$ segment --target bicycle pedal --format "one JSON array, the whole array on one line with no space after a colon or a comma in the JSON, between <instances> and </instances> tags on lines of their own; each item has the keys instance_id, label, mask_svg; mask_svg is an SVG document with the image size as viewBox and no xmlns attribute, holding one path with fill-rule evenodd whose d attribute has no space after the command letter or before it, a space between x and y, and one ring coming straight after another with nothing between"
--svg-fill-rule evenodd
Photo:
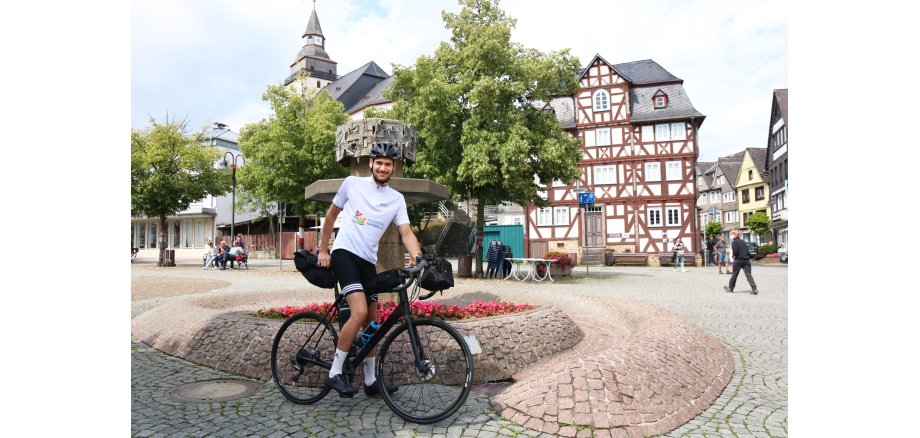
<instances>
[{"instance_id":1,"label":"bicycle pedal","mask_svg":"<svg viewBox=\"0 0 920 438\"><path fill-rule=\"evenodd\" d=\"M340 398L353 398L355 394L353 393L338 393Z\"/></svg>"}]
</instances>

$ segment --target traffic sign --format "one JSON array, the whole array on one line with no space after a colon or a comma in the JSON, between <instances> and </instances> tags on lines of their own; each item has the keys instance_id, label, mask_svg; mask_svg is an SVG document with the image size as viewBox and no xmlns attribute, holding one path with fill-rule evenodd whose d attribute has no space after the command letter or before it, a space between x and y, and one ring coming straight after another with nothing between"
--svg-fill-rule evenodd
<instances>
[{"instance_id":1,"label":"traffic sign","mask_svg":"<svg viewBox=\"0 0 920 438\"><path fill-rule=\"evenodd\" d=\"M579 205L594 204L595 200L595 194L592 192L581 192L578 196Z\"/></svg>"}]
</instances>

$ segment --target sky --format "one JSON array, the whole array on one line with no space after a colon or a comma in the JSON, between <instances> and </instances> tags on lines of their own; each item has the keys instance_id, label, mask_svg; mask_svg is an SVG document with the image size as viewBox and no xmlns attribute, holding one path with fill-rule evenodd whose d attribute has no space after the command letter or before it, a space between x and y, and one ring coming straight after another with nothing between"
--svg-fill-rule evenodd
<instances>
[{"instance_id":1,"label":"sky","mask_svg":"<svg viewBox=\"0 0 920 438\"><path fill-rule=\"evenodd\" d=\"M788 88L787 59L788 33L785 1L632 1L572 0L564 2L536 2L525 0L503 0L499 6L518 22L511 35L514 41L545 52L569 49L585 66L597 53L613 64L652 59L681 80L693 106L707 117L700 130L700 161L710 161L751 147L766 147L773 89ZM267 86L283 82L302 45L301 37L315 3L309 0L199 0L133 0L131 12L131 128L148 127L150 118L187 120L190 130L221 121L238 133L243 125L269 117L269 106L260 99ZM326 50L342 75L373 60L392 75L393 65L410 66L420 55L432 55L438 43L450 39L440 11L459 12L457 1L409 0L317 0L315 6L326 40Z\"/></svg>"}]
</instances>

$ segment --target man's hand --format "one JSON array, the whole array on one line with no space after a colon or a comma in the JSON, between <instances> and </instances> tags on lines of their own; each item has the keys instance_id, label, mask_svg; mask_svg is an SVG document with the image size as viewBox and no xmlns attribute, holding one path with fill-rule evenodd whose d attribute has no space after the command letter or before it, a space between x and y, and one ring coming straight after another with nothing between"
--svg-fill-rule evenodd
<instances>
[{"instance_id":1,"label":"man's hand","mask_svg":"<svg viewBox=\"0 0 920 438\"><path fill-rule=\"evenodd\" d=\"M317 255L318 259L317 263L319 267L324 268L329 268L331 260L331 257L327 251L322 250Z\"/></svg>"}]
</instances>

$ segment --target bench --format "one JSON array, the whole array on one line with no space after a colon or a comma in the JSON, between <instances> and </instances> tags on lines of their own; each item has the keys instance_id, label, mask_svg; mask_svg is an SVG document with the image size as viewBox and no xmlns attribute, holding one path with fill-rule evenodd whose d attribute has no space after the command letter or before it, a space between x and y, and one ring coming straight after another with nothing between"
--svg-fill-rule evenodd
<instances>
[{"instance_id":1,"label":"bench","mask_svg":"<svg viewBox=\"0 0 920 438\"><path fill-rule=\"evenodd\" d=\"M609 257L610 256L613 260L613 265L633 265L646 266L648 261L648 254L632 253L610 253Z\"/></svg>"},{"instance_id":2,"label":"bench","mask_svg":"<svg viewBox=\"0 0 920 438\"><path fill-rule=\"evenodd\" d=\"M673 264L671 262L673 253L659 253L659 262L661 266L669 266ZM698 254L692 253L684 253L684 266L695 266L696 256L697 258Z\"/></svg>"}]
</instances>

